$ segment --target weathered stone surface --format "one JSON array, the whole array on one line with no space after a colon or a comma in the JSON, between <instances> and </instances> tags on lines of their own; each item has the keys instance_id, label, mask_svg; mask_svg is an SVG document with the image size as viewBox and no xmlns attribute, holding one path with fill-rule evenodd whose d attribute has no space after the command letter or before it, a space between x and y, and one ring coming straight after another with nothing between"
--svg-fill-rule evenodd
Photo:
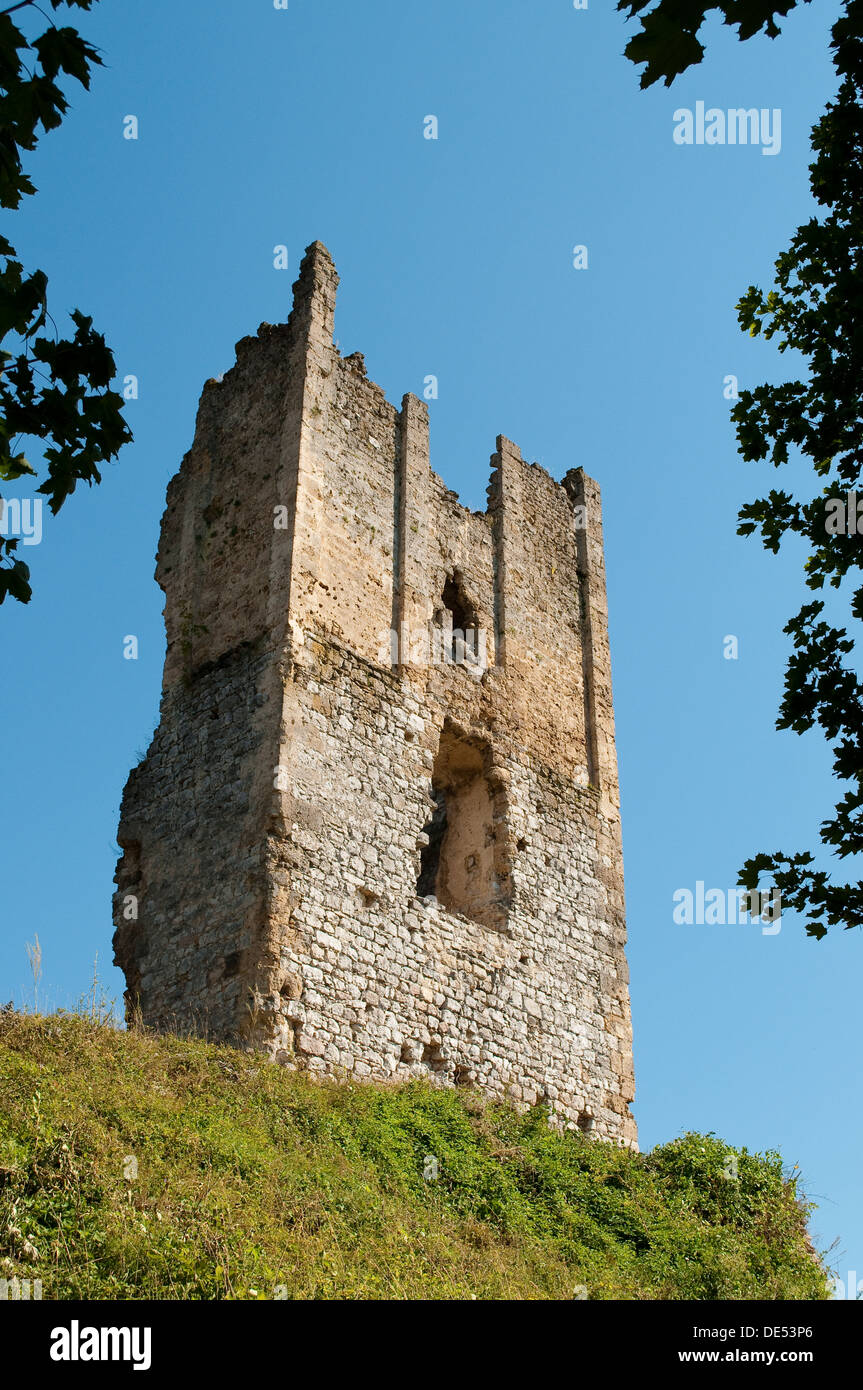
<instances>
[{"instance_id":1,"label":"weathered stone surface","mask_svg":"<svg viewBox=\"0 0 863 1390\"><path fill-rule=\"evenodd\" d=\"M429 468L427 407L409 394L398 410L366 376L361 353L343 359L332 343L337 274L325 247L315 242L303 261L289 321L238 343L236 367L204 388L193 447L169 487L158 558L168 638L160 724L144 762L129 775L121 813L115 952L127 980L129 1006L153 1026L187 1028L266 1049L279 1063L361 1077L429 1076L444 1084L470 1083L525 1104L545 1097L561 1120L622 1143L636 1142L618 794L599 488L578 469L558 483L499 437L485 514L467 511Z\"/></svg>"}]
</instances>

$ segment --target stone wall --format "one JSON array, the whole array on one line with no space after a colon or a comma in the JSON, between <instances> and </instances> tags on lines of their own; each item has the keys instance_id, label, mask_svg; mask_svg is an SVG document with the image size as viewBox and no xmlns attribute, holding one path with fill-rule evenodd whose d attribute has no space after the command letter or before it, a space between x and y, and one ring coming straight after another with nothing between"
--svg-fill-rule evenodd
<instances>
[{"instance_id":1,"label":"stone wall","mask_svg":"<svg viewBox=\"0 0 863 1390\"><path fill-rule=\"evenodd\" d=\"M493 455L487 512L471 513L430 469L426 405L408 394L398 410L367 377L360 353L343 358L332 344L337 276L326 249L316 242L303 260L289 322L238 344L237 366L204 390L193 447L169 488L156 575L166 594L167 655L161 722L145 761L129 778L121 815L115 945L133 1007L154 1027L187 1026L266 1049L279 1063L343 1075L390 1078L424 1075L528 1102L544 1097L564 1121L627 1144L635 1141L621 851L599 489L578 469L558 484L502 436Z\"/></svg>"}]
</instances>

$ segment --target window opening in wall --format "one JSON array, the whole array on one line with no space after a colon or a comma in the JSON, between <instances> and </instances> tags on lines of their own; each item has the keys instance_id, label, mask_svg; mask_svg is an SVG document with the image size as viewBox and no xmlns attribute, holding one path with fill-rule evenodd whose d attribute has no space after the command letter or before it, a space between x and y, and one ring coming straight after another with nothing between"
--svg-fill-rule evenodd
<instances>
[{"instance_id":1,"label":"window opening in wall","mask_svg":"<svg viewBox=\"0 0 863 1390\"><path fill-rule=\"evenodd\" d=\"M437 640L440 644L440 659L443 663L465 665L484 670L487 664L485 645L485 632L480 626L477 608L469 596L461 572L457 569L446 577L439 604L435 612L435 625L438 630Z\"/></svg>"},{"instance_id":2,"label":"window opening in wall","mask_svg":"<svg viewBox=\"0 0 863 1390\"><path fill-rule=\"evenodd\" d=\"M509 884L509 874L501 871L501 849L497 841L500 814L487 777L488 748L477 739L461 737L445 724L432 771L432 812L423 829L428 841L421 848L417 896L435 897L442 907L488 925L500 925L506 910L504 883Z\"/></svg>"},{"instance_id":3,"label":"window opening in wall","mask_svg":"<svg viewBox=\"0 0 863 1390\"><path fill-rule=\"evenodd\" d=\"M452 575L448 575L443 590L442 599L444 608L448 610L451 615L453 629L465 630L476 628L477 624L477 614L465 591L463 578L457 569Z\"/></svg>"}]
</instances>

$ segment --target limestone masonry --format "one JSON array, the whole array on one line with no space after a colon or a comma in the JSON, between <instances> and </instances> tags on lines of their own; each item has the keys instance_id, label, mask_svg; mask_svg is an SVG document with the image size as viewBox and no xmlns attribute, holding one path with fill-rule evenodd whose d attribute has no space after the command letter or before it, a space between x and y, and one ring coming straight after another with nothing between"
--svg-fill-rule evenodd
<instances>
[{"instance_id":1,"label":"limestone masonry","mask_svg":"<svg viewBox=\"0 0 863 1390\"><path fill-rule=\"evenodd\" d=\"M159 728L124 790L119 837L114 950L126 977L129 1011L157 1029L187 1029L264 1050L280 1063L357 1079L425 1076L529 1103L545 1098L561 1121L629 1145L636 1142L619 811L599 487L578 468L558 483L502 436L496 441L487 512L471 513L429 468L427 407L411 394L396 409L366 374L361 353L343 358L332 342L337 275L327 249L314 242L303 259L289 320L238 343L236 366L202 392L193 446L169 486L156 568L166 599L167 650Z\"/></svg>"}]
</instances>

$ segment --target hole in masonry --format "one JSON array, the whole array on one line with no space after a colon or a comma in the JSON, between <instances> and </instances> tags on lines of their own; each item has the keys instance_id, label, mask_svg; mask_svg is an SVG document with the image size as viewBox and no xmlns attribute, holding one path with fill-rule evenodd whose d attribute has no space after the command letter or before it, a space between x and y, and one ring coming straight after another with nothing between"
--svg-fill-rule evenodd
<instances>
[{"instance_id":1,"label":"hole in masonry","mask_svg":"<svg viewBox=\"0 0 863 1390\"><path fill-rule=\"evenodd\" d=\"M477 606L468 593L464 577L460 570L456 569L446 577L441 595L435 607L433 620L436 628L440 630L434 641L442 644L438 658L446 663L476 667L480 670L485 666L485 653L481 646L485 639L480 627L480 621Z\"/></svg>"},{"instance_id":2,"label":"hole in masonry","mask_svg":"<svg viewBox=\"0 0 863 1390\"><path fill-rule=\"evenodd\" d=\"M451 614L452 628L463 632L478 627L478 617L476 609L466 593L463 576L459 570L455 570L452 575L447 576L442 595L443 608Z\"/></svg>"},{"instance_id":3,"label":"hole in masonry","mask_svg":"<svg viewBox=\"0 0 863 1390\"><path fill-rule=\"evenodd\" d=\"M432 1071L438 1073L446 1069L447 1063L446 1058L442 1056L441 1048L440 1044L427 1044L423 1047L422 1058L422 1062L426 1064Z\"/></svg>"},{"instance_id":4,"label":"hole in masonry","mask_svg":"<svg viewBox=\"0 0 863 1390\"><path fill-rule=\"evenodd\" d=\"M434 897L443 908L482 923L493 924L500 918L503 906L503 867L496 862L496 811L487 773L491 749L479 739L461 734L445 722L432 770L431 789L431 816L423 828L416 893L419 898Z\"/></svg>"}]
</instances>

